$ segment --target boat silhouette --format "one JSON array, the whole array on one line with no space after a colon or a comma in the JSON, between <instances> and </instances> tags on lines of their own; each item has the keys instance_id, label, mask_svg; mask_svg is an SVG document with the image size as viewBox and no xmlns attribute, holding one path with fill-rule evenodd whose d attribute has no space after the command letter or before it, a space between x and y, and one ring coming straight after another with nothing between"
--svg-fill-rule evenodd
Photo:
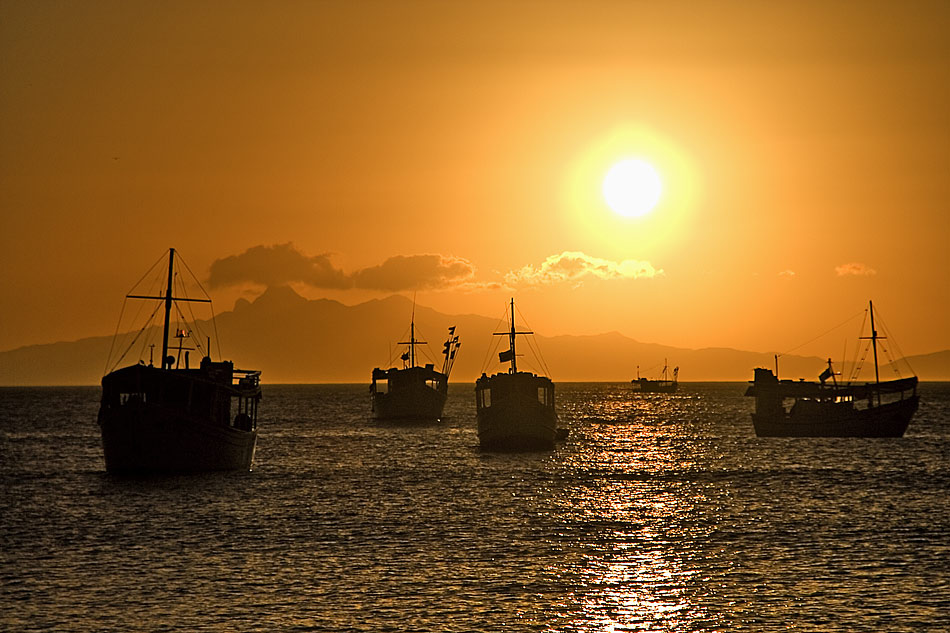
<instances>
[{"instance_id":1,"label":"boat silhouette","mask_svg":"<svg viewBox=\"0 0 950 633\"><path fill-rule=\"evenodd\" d=\"M553 450L556 439L562 439L565 434L558 431L555 404L555 385L549 377L517 370L516 340L518 335L528 335L534 332L516 330L514 302L511 298L509 327L508 331L493 334L509 337L509 349L499 353L499 362L509 363L508 371L488 376L485 372L477 379L475 387L477 422L477 429L480 447L484 450Z\"/></svg>"},{"instance_id":2,"label":"boat silhouette","mask_svg":"<svg viewBox=\"0 0 950 633\"><path fill-rule=\"evenodd\" d=\"M675 367L670 373L668 363L664 358L664 365L659 378L654 380L639 376L639 366L637 366L637 378L631 381L634 391L638 391L642 393L675 393L678 389L678 375L679 367Z\"/></svg>"},{"instance_id":3,"label":"boat silhouette","mask_svg":"<svg viewBox=\"0 0 950 633\"><path fill-rule=\"evenodd\" d=\"M373 417L378 420L433 421L441 419L447 397L448 381L460 344L455 326L449 327L447 340L443 344L443 363L441 371L437 371L433 363L427 363L421 366L417 365L416 346L427 344L415 338L414 305L410 325L410 340L397 343L409 347L400 357L403 363L403 368L392 367L387 369L374 368L370 388Z\"/></svg>"},{"instance_id":4,"label":"boat silhouette","mask_svg":"<svg viewBox=\"0 0 950 633\"><path fill-rule=\"evenodd\" d=\"M102 379L102 391L98 420L101 432L106 470L111 473L154 472L184 472L251 469L256 448L258 405L261 399L260 371L235 369L232 361L211 361L209 336L207 349L197 368L189 367L189 350L182 346L190 331L177 329L178 356L168 353L171 310L180 303L193 302L210 303L210 299L174 296L172 283L176 278L175 248L168 251L168 276L164 295L127 295L127 299L157 300L164 303L161 353L159 366L142 361L107 373Z\"/></svg>"},{"instance_id":5,"label":"boat silhouette","mask_svg":"<svg viewBox=\"0 0 950 633\"><path fill-rule=\"evenodd\" d=\"M918 380L916 376L885 381L880 380L878 360L878 341L886 337L879 335L875 325L873 303L869 301L870 336L860 338L869 340L873 353L875 380L864 384L839 383L831 359L817 382L781 380L768 368L755 368L754 379L744 395L755 397L755 410L752 415L756 435L760 437L902 437L919 405L917 390Z\"/></svg>"}]
</instances>

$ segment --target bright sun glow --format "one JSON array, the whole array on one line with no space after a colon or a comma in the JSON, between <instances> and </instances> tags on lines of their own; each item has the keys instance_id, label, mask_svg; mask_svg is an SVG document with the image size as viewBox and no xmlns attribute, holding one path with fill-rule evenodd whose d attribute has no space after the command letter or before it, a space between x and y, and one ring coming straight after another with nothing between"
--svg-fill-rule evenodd
<instances>
[{"instance_id":1,"label":"bright sun glow","mask_svg":"<svg viewBox=\"0 0 950 633\"><path fill-rule=\"evenodd\" d=\"M662 191L662 183L658 173L650 164L638 159L625 159L613 165L604 177L602 188L604 198L610 208L620 215L631 217L640 217L650 212L658 202Z\"/></svg>"}]
</instances>

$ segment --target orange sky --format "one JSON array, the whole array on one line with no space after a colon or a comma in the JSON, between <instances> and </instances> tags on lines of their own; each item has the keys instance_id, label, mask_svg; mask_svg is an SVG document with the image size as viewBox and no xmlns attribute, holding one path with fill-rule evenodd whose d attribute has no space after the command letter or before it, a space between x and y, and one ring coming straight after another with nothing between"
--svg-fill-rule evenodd
<instances>
[{"instance_id":1,"label":"orange sky","mask_svg":"<svg viewBox=\"0 0 950 633\"><path fill-rule=\"evenodd\" d=\"M445 313L503 314L506 297L513 295L536 331L543 334L621 332L638 340L687 347L723 346L758 351L788 350L852 315L873 298L905 354L950 349L950 208L950 4L938 3L338 2L21 2L0 3L0 262L0 349L112 333L124 294L169 245L177 247L193 270L208 280L219 312L263 288L246 280L291 281L302 294L354 303L400 290ZM623 219L606 207L598 189L610 164L631 155L652 162L665 182L660 205L644 219ZM229 277L210 278L216 260L230 261Z\"/></svg>"}]
</instances>

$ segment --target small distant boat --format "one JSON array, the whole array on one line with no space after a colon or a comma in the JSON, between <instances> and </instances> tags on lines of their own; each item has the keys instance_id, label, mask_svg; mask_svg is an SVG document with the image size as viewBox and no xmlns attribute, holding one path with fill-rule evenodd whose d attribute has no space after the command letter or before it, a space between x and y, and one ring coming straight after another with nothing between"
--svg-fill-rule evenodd
<instances>
[{"instance_id":1,"label":"small distant boat","mask_svg":"<svg viewBox=\"0 0 950 633\"><path fill-rule=\"evenodd\" d=\"M388 369L374 368L370 387L373 415L376 420L433 421L441 419L447 397L449 377L460 345L459 336L455 334L456 326L448 327L448 337L442 347L443 363L441 371L437 371L433 362L420 366L416 364L416 346L427 343L415 338L414 310L411 320L409 341L400 342L399 345L408 345L408 350L400 356L403 363L403 368L392 367Z\"/></svg>"},{"instance_id":2,"label":"small distant boat","mask_svg":"<svg viewBox=\"0 0 950 633\"><path fill-rule=\"evenodd\" d=\"M509 336L509 350L499 353L499 361L510 363L509 371L488 376L484 373L477 379L475 387L477 418L477 427L480 447L485 450L549 450L554 448L555 441L564 438L566 434L558 429L555 403L554 384L549 377L517 370L516 335L533 334L528 331L516 332L514 303L511 299L510 331L493 334Z\"/></svg>"},{"instance_id":3,"label":"small distant boat","mask_svg":"<svg viewBox=\"0 0 950 633\"><path fill-rule=\"evenodd\" d=\"M631 381L634 391L638 391L642 393L675 393L678 389L678 367L675 367L670 373L667 361L664 359L664 366L659 378L655 380L640 377L639 372L639 365L637 368L637 378Z\"/></svg>"},{"instance_id":4,"label":"small distant boat","mask_svg":"<svg viewBox=\"0 0 950 633\"><path fill-rule=\"evenodd\" d=\"M260 371L235 369L231 361L212 361L210 357L210 337L205 355L197 368L190 368L186 349L182 366L182 342L191 332L178 330L175 337L179 339L177 356L169 354L169 332L172 307L182 302L199 302L210 303L210 299L195 299L173 296L173 282L176 278L174 248L168 252L168 277L164 296L126 295L132 299L150 299L164 302L162 353L159 366L141 360L136 364L114 370L103 377L98 423L100 427L106 468L109 473L184 472L251 469L256 446L258 405L261 398Z\"/></svg>"},{"instance_id":5,"label":"small distant boat","mask_svg":"<svg viewBox=\"0 0 950 633\"><path fill-rule=\"evenodd\" d=\"M819 382L781 380L769 369L755 368L753 380L745 395L755 397L755 411L752 415L756 435L760 437L902 437L919 405L917 390L918 380L916 376L886 381L880 381L878 362L878 340L882 339L875 328L873 303L869 302L871 335L861 339L868 339L873 349L875 382L862 384L838 383L830 358L827 367L819 376Z\"/></svg>"}]
</instances>

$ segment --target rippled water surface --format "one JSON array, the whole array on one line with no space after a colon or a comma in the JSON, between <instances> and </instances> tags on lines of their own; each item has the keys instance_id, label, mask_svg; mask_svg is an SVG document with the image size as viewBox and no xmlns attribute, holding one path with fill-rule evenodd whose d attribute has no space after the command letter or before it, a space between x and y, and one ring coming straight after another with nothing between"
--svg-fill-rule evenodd
<instances>
[{"instance_id":1,"label":"rippled water surface","mask_svg":"<svg viewBox=\"0 0 950 633\"><path fill-rule=\"evenodd\" d=\"M0 389L0 629L14 631L352 631L947 631L950 619L950 383L923 383L921 408L903 439L759 439L754 436L742 384L688 384L679 395L633 395L626 384L559 384L558 409L571 437L551 453L493 454L477 450L472 385L452 385L446 420L433 425L399 426L372 422L366 385L267 386L254 472L170 477L116 477L105 474L96 423L98 388Z\"/></svg>"}]
</instances>

